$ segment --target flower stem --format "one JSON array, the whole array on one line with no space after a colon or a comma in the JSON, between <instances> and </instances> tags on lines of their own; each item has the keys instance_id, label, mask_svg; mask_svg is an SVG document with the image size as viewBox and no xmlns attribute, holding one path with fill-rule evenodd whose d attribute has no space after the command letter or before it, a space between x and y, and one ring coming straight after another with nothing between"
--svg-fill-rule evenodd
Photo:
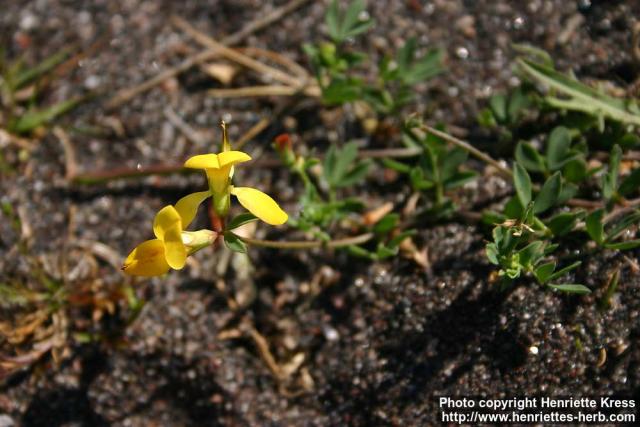
<instances>
[{"instance_id":1,"label":"flower stem","mask_svg":"<svg viewBox=\"0 0 640 427\"><path fill-rule=\"evenodd\" d=\"M238 237L244 242L250 245L262 247L282 249L310 249L323 247L330 248L336 248L343 247L365 243L373 238L373 233L366 233L352 237L327 241L276 241L255 239L239 236Z\"/></svg>"}]
</instances>

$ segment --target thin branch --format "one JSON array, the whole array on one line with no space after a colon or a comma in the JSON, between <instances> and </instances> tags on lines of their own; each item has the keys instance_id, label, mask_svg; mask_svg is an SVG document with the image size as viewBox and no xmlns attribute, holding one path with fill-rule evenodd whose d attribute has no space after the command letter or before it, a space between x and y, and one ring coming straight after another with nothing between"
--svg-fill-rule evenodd
<instances>
[{"instance_id":1,"label":"thin branch","mask_svg":"<svg viewBox=\"0 0 640 427\"><path fill-rule=\"evenodd\" d=\"M279 120L292 109L303 98L302 91L306 85L302 87L297 88L297 92L291 97L287 99L277 107L274 111L263 117L237 140L233 147L238 150L266 129L275 121Z\"/></svg>"},{"instance_id":2,"label":"thin branch","mask_svg":"<svg viewBox=\"0 0 640 427\"><path fill-rule=\"evenodd\" d=\"M130 100L138 95L147 91L170 78L175 76L189 69L195 65L205 62L220 54L218 49L208 49L204 51L188 57L176 66L163 71L139 85L132 87L123 89L116 93L106 104L106 109L112 109L117 107ZM259 14L257 19L251 22L239 31L228 36L222 39L221 43L225 45L233 45L237 44L245 39L250 35L262 29L271 25L311 0L293 0L285 5L274 10L266 15Z\"/></svg>"},{"instance_id":3,"label":"thin branch","mask_svg":"<svg viewBox=\"0 0 640 427\"><path fill-rule=\"evenodd\" d=\"M493 166L504 176L509 179L513 179L513 174L511 170L503 165L502 164L485 153L477 149L468 143L449 134L436 129L430 126L422 124L419 128L424 132L429 133L441 138L463 149L473 156L482 161Z\"/></svg>"},{"instance_id":4,"label":"thin branch","mask_svg":"<svg viewBox=\"0 0 640 427\"><path fill-rule=\"evenodd\" d=\"M371 232L356 236L342 239L331 240L326 242L322 241L275 241L254 239L240 236L238 236L242 241L250 245L251 245L269 248L286 249L302 249L325 248L338 248L365 243L373 238L374 235Z\"/></svg>"},{"instance_id":5,"label":"thin branch","mask_svg":"<svg viewBox=\"0 0 640 427\"><path fill-rule=\"evenodd\" d=\"M12 144L22 149L26 150L30 152L34 149L36 145L33 141L23 138L17 136L12 134L1 128L0 129L0 148L4 147L5 145Z\"/></svg>"},{"instance_id":6,"label":"thin branch","mask_svg":"<svg viewBox=\"0 0 640 427\"><path fill-rule=\"evenodd\" d=\"M419 148L394 148L390 149L364 150L358 151L358 156L362 158L409 158L414 157L421 154L423 150Z\"/></svg>"},{"instance_id":7,"label":"thin branch","mask_svg":"<svg viewBox=\"0 0 640 427\"><path fill-rule=\"evenodd\" d=\"M64 155L65 163L65 178L68 180L72 178L77 175L78 165L73 145L67 133L60 127L57 126L52 129L53 134L57 137L63 146Z\"/></svg>"},{"instance_id":8,"label":"thin branch","mask_svg":"<svg viewBox=\"0 0 640 427\"><path fill-rule=\"evenodd\" d=\"M188 174L202 173L195 169L185 169L183 165L184 161L179 163L160 164L148 166L142 166L134 168L128 167L123 167L87 173L75 173L67 178L72 184L89 185L93 185L105 183L114 180L128 178L142 178L153 175L168 175L177 173ZM358 157L365 158L406 158L413 157L420 154L420 149L414 148L398 149L361 150ZM270 120L263 118L244 134L234 145L234 149L240 149L243 145L265 129L270 124ZM275 168L282 167L282 161L276 157L268 157L259 159L251 163L252 167L257 168ZM324 156L318 156L321 160Z\"/></svg>"}]
</instances>

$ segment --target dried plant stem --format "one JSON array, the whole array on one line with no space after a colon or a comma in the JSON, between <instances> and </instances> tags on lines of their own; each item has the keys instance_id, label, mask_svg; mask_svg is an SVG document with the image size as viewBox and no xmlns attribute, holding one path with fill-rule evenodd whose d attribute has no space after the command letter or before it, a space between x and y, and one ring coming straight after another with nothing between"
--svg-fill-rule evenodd
<instances>
[{"instance_id":1,"label":"dried plant stem","mask_svg":"<svg viewBox=\"0 0 640 427\"><path fill-rule=\"evenodd\" d=\"M640 198L636 198L638 199L627 200L624 205L613 209L612 211L603 217L603 223L607 223L620 216L637 210L640 205Z\"/></svg>"},{"instance_id":2,"label":"dried plant stem","mask_svg":"<svg viewBox=\"0 0 640 427\"><path fill-rule=\"evenodd\" d=\"M253 57L259 57L261 56L266 58L285 67L299 78L302 79L306 79L310 77L307 70L296 62L282 54L274 51L253 47L245 47L241 48L237 48L236 50L246 55Z\"/></svg>"},{"instance_id":3,"label":"dried plant stem","mask_svg":"<svg viewBox=\"0 0 640 427\"><path fill-rule=\"evenodd\" d=\"M287 73L267 65L235 50L228 47L209 36L198 30L185 20L177 16L172 16L171 19L172 24L179 28L196 41L206 47L217 52L226 58L253 70L265 76L269 76L272 79L294 87L299 87L303 85L303 81L301 79L294 77Z\"/></svg>"},{"instance_id":4,"label":"dried plant stem","mask_svg":"<svg viewBox=\"0 0 640 427\"><path fill-rule=\"evenodd\" d=\"M366 233L357 236L341 239L331 240L326 242L322 241L275 241L254 239L240 236L237 236L247 244L261 247L281 249L302 249L325 248L338 248L365 243L373 238L373 233Z\"/></svg>"},{"instance_id":5,"label":"dried plant stem","mask_svg":"<svg viewBox=\"0 0 640 427\"><path fill-rule=\"evenodd\" d=\"M423 150L419 148L393 148L389 149L365 150L360 150L357 155L362 158L407 158L414 157L421 154Z\"/></svg>"},{"instance_id":6,"label":"dried plant stem","mask_svg":"<svg viewBox=\"0 0 640 427\"><path fill-rule=\"evenodd\" d=\"M123 167L89 173L79 173L68 178L71 183L85 185L93 185L105 183L116 179L133 178L143 178L152 175L166 175L178 173L196 173L201 171L193 169L185 169L182 164L163 164L159 165L148 166L137 168Z\"/></svg>"},{"instance_id":7,"label":"dried plant stem","mask_svg":"<svg viewBox=\"0 0 640 427\"><path fill-rule=\"evenodd\" d=\"M269 116L267 117L263 117L246 132L238 139L234 145L235 149L239 150L247 143L258 135L267 128L268 128L272 121L273 121L273 117Z\"/></svg>"},{"instance_id":8,"label":"dried plant stem","mask_svg":"<svg viewBox=\"0 0 640 427\"><path fill-rule=\"evenodd\" d=\"M5 145L12 144L20 148L28 151L32 151L36 146L34 142L30 140L23 138L19 137L8 132L1 128L0 129L0 147L3 147Z\"/></svg>"},{"instance_id":9,"label":"dried plant stem","mask_svg":"<svg viewBox=\"0 0 640 427\"><path fill-rule=\"evenodd\" d=\"M206 92L211 96L219 98L259 97L264 96L292 96L300 92L298 88L286 85L265 85L263 86L250 86L239 88L210 89ZM302 91L306 96L315 97L320 96L320 89L316 86L307 86Z\"/></svg>"},{"instance_id":10,"label":"dried plant stem","mask_svg":"<svg viewBox=\"0 0 640 427\"><path fill-rule=\"evenodd\" d=\"M170 78L175 76L189 69L195 65L202 63L220 54L218 49L208 49L204 51L190 56L174 67L168 69L158 74L139 85L129 88L125 88L117 93L105 104L108 109L115 108L130 100L136 96L147 91ZM260 17L248 24L239 31L223 39L221 43L225 45L234 45L245 39L250 35L276 22L288 14L294 11L311 0L293 0L281 7L265 15L259 15Z\"/></svg>"},{"instance_id":11,"label":"dried plant stem","mask_svg":"<svg viewBox=\"0 0 640 427\"><path fill-rule=\"evenodd\" d=\"M88 173L75 173L67 178L70 181L75 184L88 185L92 185L104 183L114 180L128 178L142 178L153 175L167 175L177 173L189 174L194 173L200 173L200 170L190 169L185 169L182 163L171 163L137 167L138 168L123 167ZM412 148L404 148L400 149L363 150L359 153L359 157L364 158L404 158L413 157L421 153L420 149ZM239 149L248 141L264 130L272 121L264 117L251 128L234 144L234 148ZM274 168L281 167L282 163L280 159L273 157L268 158L262 158L252 162L253 167L260 168Z\"/></svg>"}]
</instances>

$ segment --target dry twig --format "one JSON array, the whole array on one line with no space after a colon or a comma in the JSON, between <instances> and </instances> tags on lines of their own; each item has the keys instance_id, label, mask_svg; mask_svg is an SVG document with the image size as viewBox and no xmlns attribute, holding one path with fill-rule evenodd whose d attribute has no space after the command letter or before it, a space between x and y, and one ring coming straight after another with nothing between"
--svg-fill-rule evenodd
<instances>
[{"instance_id":1,"label":"dry twig","mask_svg":"<svg viewBox=\"0 0 640 427\"><path fill-rule=\"evenodd\" d=\"M198 30L185 20L177 16L172 16L171 19L172 24L179 28L196 41L202 45L212 50L216 50L218 53L226 58L253 70L272 79L294 87L302 87L303 81L287 73L256 60L236 50L229 48L223 43L217 41L211 37Z\"/></svg>"},{"instance_id":2,"label":"dry twig","mask_svg":"<svg viewBox=\"0 0 640 427\"><path fill-rule=\"evenodd\" d=\"M130 100L136 96L147 91L170 78L175 76L189 69L195 65L202 63L219 55L218 49L208 49L204 51L188 57L176 66L163 71L142 83L133 87L123 89L116 93L106 104L106 108L111 109L115 108ZM250 35L276 22L288 14L294 11L311 0L293 0L285 5L272 11L266 15L259 14L259 18L246 25L243 29L225 38L220 42L224 45L234 45L245 39Z\"/></svg>"}]
</instances>

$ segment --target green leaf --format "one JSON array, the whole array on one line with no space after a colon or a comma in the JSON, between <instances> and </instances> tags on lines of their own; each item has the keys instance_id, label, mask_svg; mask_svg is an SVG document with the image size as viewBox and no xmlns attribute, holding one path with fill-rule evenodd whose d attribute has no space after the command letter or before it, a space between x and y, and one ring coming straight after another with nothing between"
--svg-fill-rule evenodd
<instances>
[{"instance_id":1,"label":"green leaf","mask_svg":"<svg viewBox=\"0 0 640 427\"><path fill-rule=\"evenodd\" d=\"M640 168L636 168L623 180L618 189L618 192L621 196L626 197L636 191L640 188Z\"/></svg>"},{"instance_id":2,"label":"green leaf","mask_svg":"<svg viewBox=\"0 0 640 427\"><path fill-rule=\"evenodd\" d=\"M605 293L602 297L599 302L600 309L603 310L610 308L611 304L611 300L617 289L619 283L619 279L620 269L616 269L610 277L608 283Z\"/></svg>"},{"instance_id":3,"label":"green leaf","mask_svg":"<svg viewBox=\"0 0 640 427\"><path fill-rule=\"evenodd\" d=\"M373 228L373 232L380 234L385 234L393 230L399 223L400 215L396 213L391 213L386 215L375 224Z\"/></svg>"},{"instance_id":4,"label":"green leaf","mask_svg":"<svg viewBox=\"0 0 640 427\"><path fill-rule=\"evenodd\" d=\"M392 159L390 158L383 158L382 161L383 165L388 168L402 173L409 173L411 170L411 166L408 165Z\"/></svg>"},{"instance_id":5,"label":"green leaf","mask_svg":"<svg viewBox=\"0 0 640 427\"><path fill-rule=\"evenodd\" d=\"M406 73L410 68L413 62L417 46L417 42L415 37L410 37L405 43L398 51L397 56L397 66L401 73Z\"/></svg>"},{"instance_id":6,"label":"green leaf","mask_svg":"<svg viewBox=\"0 0 640 427\"><path fill-rule=\"evenodd\" d=\"M356 78L342 78L334 77L328 86L322 89L322 99L325 104L330 105L340 105L361 99L363 92L362 86L363 84L361 80Z\"/></svg>"},{"instance_id":7,"label":"green leaf","mask_svg":"<svg viewBox=\"0 0 640 427\"><path fill-rule=\"evenodd\" d=\"M245 253L247 252L247 248L245 243L235 234L229 231L225 231L223 235L224 235L224 242L227 247L234 252Z\"/></svg>"},{"instance_id":8,"label":"green leaf","mask_svg":"<svg viewBox=\"0 0 640 427\"><path fill-rule=\"evenodd\" d=\"M347 247L348 252L352 255L362 258L363 258L371 260L375 260L375 254L370 251L359 246L353 245Z\"/></svg>"},{"instance_id":9,"label":"green leaf","mask_svg":"<svg viewBox=\"0 0 640 427\"><path fill-rule=\"evenodd\" d=\"M516 161L529 171L536 172L541 172L545 170L545 163L542 157L534 147L530 143L520 141L516 148L515 155Z\"/></svg>"},{"instance_id":10,"label":"green leaf","mask_svg":"<svg viewBox=\"0 0 640 427\"><path fill-rule=\"evenodd\" d=\"M580 284L548 284L547 286L553 289L563 292L567 293L571 293L583 295L591 293L591 290L585 286Z\"/></svg>"},{"instance_id":11,"label":"green leaf","mask_svg":"<svg viewBox=\"0 0 640 427\"><path fill-rule=\"evenodd\" d=\"M508 218L504 215L494 211L486 210L482 212L482 222L487 225L494 225L502 223Z\"/></svg>"},{"instance_id":12,"label":"green leaf","mask_svg":"<svg viewBox=\"0 0 640 427\"><path fill-rule=\"evenodd\" d=\"M640 212L635 211L627 215L626 215L621 219L616 222L609 230L605 239L608 243L615 239L623 232L631 226L640 221Z\"/></svg>"},{"instance_id":13,"label":"green leaf","mask_svg":"<svg viewBox=\"0 0 640 427\"><path fill-rule=\"evenodd\" d=\"M347 174L350 169L357 158L358 147L356 142L350 142L341 149L336 149L334 152L334 157L331 170L324 170L330 172L326 179L331 187L338 187L341 182Z\"/></svg>"},{"instance_id":14,"label":"green leaf","mask_svg":"<svg viewBox=\"0 0 640 427\"><path fill-rule=\"evenodd\" d=\"M370 160L360 162L356 163L354 167L344 175L339 182L335 184L335 188L340 188L354 185L358 183L366 178L369 168L372 163Z\"/></svg>"},{"instance_id":15,"label":"green leaf","mask_svg":"<svg viewBox=\"0 0 640 427\"><path fill-rule=\"evenodd\" d=\"M341 37L340 25L338 21L339 16L338 0L332 0L327 10L325 17L325 22L328 29L329 37L334 40L339 41Z\"/></svg>"},{"instance_id":16,"label":"green leaf","mask_svg":"<svg viewBox=\"0 0 640 427\"><path fill-rule=\"evenodd\" d=\"M477 177L477 173L473 171L462 171L464 172L459 172L450 177L444 182L444 186L445 190L451 190L459 187L471 181Z\"/></svg>"},{"instance_id":17,"label":"green leaf","mask_svg":"<svg viewBox=\"0 0 640 427\"><path fill-rule=\"evenodd\" d=\"M399 66L399 77L405 85L411 86L429 79L444 71L442 64L444 55L443 51L440 49L431 49L423 56L414 61L412 55L411 62L405 66Z\"/></svg>"},{"instance_id":18,"label":"green leaf","mask_svg":"<svg viewBox=\"0 0 640 427\"><path fill-rule=\"evenodd\" d=\"M588 172L587 168L587 164L583 158L577 158L569 161L564 165L563 170L563 176L568 182L575 183L579 183L583 181L587 176Z\"/></svg>"},{"instance_id":19,"label":"green leaf","mask_svg":"<svg viewBox=\"0 0 640 427\"><path fill-rule=\"evenodd\" d=\"M323 173L328 183L332 180L335 173L337 160L337 148L335 144L331 144L328 149L325 156L323 163Z\"/></svg>"},{"instance_id":20,"label":"green leaf","mask_svg":"<svg viewBox=\"0 0 640 427\"><path fill-rule=\"evenodd\" d=\"M533 211L535 214L539 214L549 209L554 205L561 190L561 177L560 172L557 172L548 179L547 179L534 201Z\"/></svg>"},{"instance_id":21,"label":"green leaf","mask_svg":"<svg viewBox=\"0 0 640 427\"><path fill-rule=\"evenodd\" d=\"M569 130L564 127L560 126L553 129L549 137L547 144L547 150L546 154L547 164L550 171L555 171L563 167L569 159L569 152L571 144L571 136Z\"/></svg>"},{"instance_id":22,"label":"green leaf","mask_svg":"<svg viewBox=\"0 0 640 427\"><path fill-rule=\"evenodd\" d=\"M635 102L629 99L622 99L614 98L583 84L572 77L560 73L549 66L521 58L516 61L520 69L529 78L543 84L569 98L561 99L551 96L546 96L545 101L553 107L586 113L602 119L607 118L616 121L640 126L640 110Z\"/></svg>"},{"instance_id":23,"label":"green leaf","mask_svg":"<svg viewBox=\"0 0 640 427\"><path fill-rule=\"evenodd\" d=\"M340 14L337 0L334 0L330 5L325 17L325 21L328 27L329 35L335 42L340 43L344 41L349 37L353 37L366 31L375 23L372 19L361 19L361 13L365 11L365 4L364 0L356 0L349 4L346 10L342 16Z\"/></svg>"},{"instance_id":24,"label":"green leaf","mask_svg":"<svg viewBox=\"0 0 640 427\"><path fill-rule=\"evenodd\" d=\"M61 50L45 59L33 67L20 72L11 79L11 86L13 91L18 90L34 80L37 79L50 71L65 60L69 55L69 50Z\"/></svg>"},{"instance_id":25,"label":"green leaf","mask_svg":"<svg viewBox=\"0 0 640 427\"><path fill-rule=\"evenodd\" d=\"M561 187L560 192L556 200L556 205L560 205L563 204L576 195L578 191L578 186L574 184L569 182L565 182Z\"/></svg>"},{"instance_id":26,"label":"green leaf","mask_svg":"<svg viewBox=\"0 0 640 427\"><path fill-rule=\"evenodd\" d=\"M544 50L528 44L513 43L512 48L517 52L524 55L528 56L532 58L538 63L550 68L553 68L554 65L553 60L549 53Z\"/></svg>"},{"instance_id":27,"label":"green leaf","mask_svg":"<svg viewBox=\"0 0 640 427\"><path fill-rule=\"evenodd\" d=\"M497 122L495 116L490 108L483 108L479 113L477 119L478 123L483 127L488 128L493 128L497 126Z\"/></svg>"},{"instance_id":28,"label":"green leaf","mask_svg":"<svg viewBox=\"0 0 640 427\"><path fill-rule=\"evenodd\" d=\"M556 262L548 262L537 267L534 271L534 275L539 283L543 284L548 281L556 267Z\"/></svg>"},{"instance_id":29,"label":"green leaf","mask_svg":"<svg viewBox=\"0 0 640 427\"><path fill-rule=\"evenodd\" d=\"M392 248L388 247L382 243L380 243L377 247L376 254L376 258L379 260L385 259L393 256L397 255L398 251L397 247Z\"/></svg>"},{"instance_id":30,"label":"green leaf","mask_svg":"<svg viewBox=\"0 0 640 427\"><path fill-rule=\"evenodd\" d=\"M496 94L491 97L489 101L489 106L496 120L500 123L505 123L507 120L507 97L503 94Z\"/></svg>"},{"instance_id":31,"label":"green leaf","mask_svg":"<svg viewBox=\"0 0 640 427\"><path fill-rule=\"evenodd\" d=\"M29 133L37 128L48 124L58 117L70 111L82 102L84 98L79 97L64 101L42 110L30 110L10 122L9 129L13 132L21 134Z\"/></svg>"},{"instance_id":32,"label":"green leaf","mask_svg":"<svg viewBox=\"0 0 640 427\"><path fill-rule=\"evenodd\" d=\"M537 263L539 259L543 256L544 250L544 244L541 240L532 242L522 249L518 251L519 259L520 264L525 267L528 268Z\"/></svg>"},{"instance_id":33,"label":"green leaf","mask_svg":"<svg viewBox=\"0 0 640 427\"><path fill-rule=\"evenodd\" d=\"M523 217L524 209L518 197L513 195L507 202L504 207L504 213L508 218L513 219L519 219Z\"/></svg>"},{"instance_id":34,"label":"green leaf","mask_svg":"<svg viewBox=\"0 0 640 427\"><path fill-rule=\"evenodd\" d=\"M519 118L523 110L529 106L530 102L529 98L521 86L520 86L511 93L509 97L508 106L508 119L510 123L515 124Z\"/></svg>"},{"instance_id":35,"label":"green leaf","mask_svg":"<svg viewBox=\"0 0 640 427\"><path fill-rule=\"evenodd\" d=\"M573 230L575 226L578 219L582 216L582 212L564 212L556 215L549 220L546 225L552 232L554 236L559 237L565 235Z\"/></svg>"},{"instance_id":36,"label":"green leaf","mask_svg":"<svg viewBox=\"0 0 640 427\"><path fill-rule=\"evenodd\" d=\"M635 239L637 240L632 240L628 241L613 243L606 243L604 246L609 249L620 250L627 250L636 248L640 246L640 239Z\"/></svg>"},{"instance_id":37,"label":"green leaf","mask_svg":"<svg viewBox=\"0 0 640 427\"><path fill-rule=\"evenodd\" d=\"M495 243L488 243L485 250L486 252L487 257L491 263L495 265L499 265L498 255L498 251L497 247Z\"/></svg>"},{"instance_id":38,"label":"green leaf","mask_svg":"<svg viewBox=\"0 0 640 427\"><path fill-rule=\"evenodd\" d=\"M565 274L581 265L581 261L577 261L555 272L549 276L547 280L553 280L563 276Z\"/></svg>"},{"instance_id":39,"label":"green leaf","mask_svg":"<svg viewBox=\"0 0 640 427\"><path fill-rule=\"evenodd\" d=\"M406 230L393 237L388 243L388 247L393 248L399 246L402 241L411 236L416 235L417 231L413 229L409 230Z\"/></svg>"},{"instance_id":40,"label":"green leaf","mask_svg":"<svg viewBox=\"0 0 640 427\"><path fill-rule=\"evenodd\" d=\"M228 230L232 230L239 227L243 225L257 220L258 218L252 214L247 212L248 213L243 213L238 215L231 220L228 224L226 228Z\"/></svg>"},{"instance_id":41,"label":"green leaf","mask_svg":"<svg viewBox=\"0 0 640 427\"><path fill-rule=\"evenodd\" d=\"M371 18L361 19L361 14L366 10L366 5L364 0L355 0L347 7L341 27L343 34L343 39L355 36L369 29L374 23L374 22Z\"/></svg>"},{"instance_id":42,"label":"green leaf","mask_svg":"<svg viewBox=\"0 0 640 427\"><path fill-rule=\"evenodd\" d=\"M444 182L446 181L456 173L458 168L467 160L468 156L468 152L461 148L454 148L440 158L440 173L441 181Z\"/></svg>"},{"instance_id":43,"label":"green leaf","mask_svg":"<svg viewBox=\"0 0 640 427\"><path fill-rule=\"evenodd\" d=\"M619 145L615 145L612 149L610 155L609 168L606 174L603 175L602 184L603 195L606 200L610 200L617 192L617 183L621 159L622 155L622 151Z\"/></svg>"},{"instance_id":44,"label":"green leaf","mask_svg":"<svg viewBox=\"0 0 640 427\"><path fill-rule=\"evenodd\" d=\"M523 207L526 207L530 203L531 199L531 180L526 170L519 164L515 163L513 167L514 183L517 195Z\"/></svg>"},{"instance_id":45,"label":"green leaf","mask_svg":"<svg viewBox=\"0 0 640 427\"><path fill-rule=\"evenodd\" d=\"M597 209L588 215L585 220L586 226L587 231L589 235L594 241L600 245L602 245L604 241L604 226L603 222L604 210L602 209Z\"/></svg>"}]
</instances>

